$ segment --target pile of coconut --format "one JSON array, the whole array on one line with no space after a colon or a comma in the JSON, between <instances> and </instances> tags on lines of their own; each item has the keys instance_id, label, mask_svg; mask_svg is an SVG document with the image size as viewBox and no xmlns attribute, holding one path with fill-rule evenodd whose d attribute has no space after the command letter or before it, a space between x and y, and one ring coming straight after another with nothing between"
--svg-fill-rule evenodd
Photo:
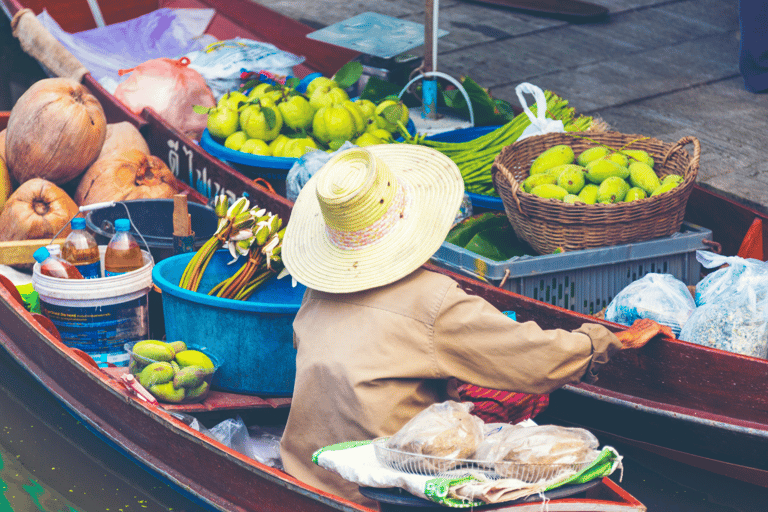
<instances>
[{"instance_id":1,"label":"pile of coconut","mask_svg":"<svg viewBox=\"0 0 768 512\"><path fill-rule=\"evenodd\" d=\"M6 129L0 132L0 171L4 171L8 190L0 195L0 241L50 239L61 230L61 237L69 233L69 221L78 214L80 206L107 201L121 201L143 198L168 198L177 193L177 183L172 173L161 159L151 155L146 142L137 128L129 122L108 124L101 104L82 84L66 78L50 78L38 81L21 96L12 108Z\"/></svg>"}]
</instances>

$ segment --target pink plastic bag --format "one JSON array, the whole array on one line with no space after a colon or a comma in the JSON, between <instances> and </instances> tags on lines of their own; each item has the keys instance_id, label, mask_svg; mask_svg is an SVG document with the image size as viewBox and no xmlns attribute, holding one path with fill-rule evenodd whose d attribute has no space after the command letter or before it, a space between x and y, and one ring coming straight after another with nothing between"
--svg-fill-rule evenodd
<instances>
[{"instance_id":1,"label":"pink plastic bag","mask_svg":"<svg viewBox=\"0 0 768 512\"><path fill-rule=\"evenodd\" d=\"M207 123L207 114L196 114L193 110L194 104L212 108L216 104L213 94L200 73L188 67L189 59L183 57L177 60L165 58L151 59L134 68L118 71L121 76L127 73L132 73L127 79L119 84L114 95L133 112L138 115L146 107L150 107L156 111L160 117L183 133L198 141Z\"/></svg>"}]
</instances>

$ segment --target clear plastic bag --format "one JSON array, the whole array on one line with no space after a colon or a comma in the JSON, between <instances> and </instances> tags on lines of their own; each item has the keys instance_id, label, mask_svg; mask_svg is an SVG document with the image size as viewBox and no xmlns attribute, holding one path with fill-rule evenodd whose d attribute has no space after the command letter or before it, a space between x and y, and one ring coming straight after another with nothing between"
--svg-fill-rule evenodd
<instances>
[{"instance_id":1,"label":"clear plastic bag","mask_svg":"<svg viewBox=\"0 0 768 512\"><path fill-rule=\"evenodd\" d=\"M284 51L271 44L242 38L235 38L214 43L202 50L186 54L190 61L190 68L194 69L202 75L211 89L217 101L227 92L238 89L241 83L241 72L246 71L268 71L274 74L284 76L293 76L293 67L304 62L305 58Z\"/></svg>"},{"instance_id":2,"label":"clear plastic bag","mask_svg":"<svg viewBox=\"0 0 768 512\"><path fill-rule=\"evenodd\" d=\"M405 424L396 434L390 437L386 444L387 448L410 453L453 459L467 459L473 455L477 447L484 438L484 422L479 418L470 414L474 404L451 401L447 401L442 403L434 404L422 411Z\"/></svg>"},{"instance_id":3,"label":"clear plastic bag","mask_svg":"<svg viewBox=\"0 0 768 512\"><path fill-rule=\"evenodd\" d=\"M476 450L475 459L486 462L512 462L522 464L549 465L577 465L589 463L599 455L599 442L593 434L585 429L547 425L527 427L512 425L507 425L486 437Z\"/></svg>"},{"instance_id":4,"label":"clear plastic bag","mask_svg":"<svg viewBox=\"0 0 768 512\"><path fill-rule=\"evenodd\" d=\"M298 159L293 165L286 175L286 198L295 202L301 189L318 170L333 157L338 153L358 146L349 141L345 141L339 149L332 153L327 153L324 151L311 151Z\"/></svg>"},{"instance_id":5,"label":"clear plastic bag","mask_svg":"<svg viewBox=\"0 0 768 512\"><path fill-rule=\"evenodd\" d=\"M638 319L647 318L670 327L675 335L679 336L681 330L696 308L696 304L690 292L685 284L670 274L649 273L625 287L616 295L606 308L605 315L606 320L630 326Z\"/></svg>"},{"instance_id":6,"label":"clear plastic bag","mask_svg":"<svg viewBox=\"0 0 768 512\"><path fill-rule=\"evenodd\" d=\"M729 265L711 273L697 284L696 301L699 305L691 316L679 335L679 339L701 345L759 358L768 358L768 264L759 260L736 257L726 257L703 251L697 251L697 259L707 268L714 268L725 264Z\"/></svg>"}]
</instances>

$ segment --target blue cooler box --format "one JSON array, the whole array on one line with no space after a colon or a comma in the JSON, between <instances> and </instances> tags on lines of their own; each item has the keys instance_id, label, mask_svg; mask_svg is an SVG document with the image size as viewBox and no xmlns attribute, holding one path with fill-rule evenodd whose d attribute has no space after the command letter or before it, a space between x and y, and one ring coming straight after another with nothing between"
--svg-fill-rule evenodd
<instances>
[{"instance_id":1,"label":"blue cooler box","mask_svg":"<svg viewBox=\"0 0 768 512\"><path fill-rule=\"evenodd\" d=\"M165 259L154 267L152 277L155 284L161 289L167 341L181 340L190 345L195 345L215 356L221 364L212 381L212 388L224 391L254 394L262 396L284 396L292 394L296 369L296 351L293 346L293 321L300 306L305 289L302 285L292 286L290 277L269 279L246 301L220 298L206 295L212 287L235 273L243 263L243 258L231 265L226 265L232 259L228 251L220 250L214 255L204 273L198 293L180 288L178 282L193 253L182 254Z\"/></svg>"}]
</instances>

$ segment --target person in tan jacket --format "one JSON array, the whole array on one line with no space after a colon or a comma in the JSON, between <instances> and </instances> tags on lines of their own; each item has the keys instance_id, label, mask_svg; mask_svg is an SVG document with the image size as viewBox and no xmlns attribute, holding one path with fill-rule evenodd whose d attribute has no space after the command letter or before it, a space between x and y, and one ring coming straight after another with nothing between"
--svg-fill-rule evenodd
<instances>
[{"instance_id":1,"label":"person in tan jacket","mask_svg":"<svg viewBox=\"0 0 768 512\"><path fill-rule=\"evenodd\" d=\"M532 393L548 393L568 383L594 380L600 368L626 341L640 347L665 328L653 323L639 333L631 328L617 336L599 324L585 324L575 331L541 329L535 322L516 322L481 298L464 292L452 278L420 268L445 240L463 196L463 182L456 164L438 152L422 146L392 144L344 151L332 159L309 180L297 198L284 237L282 253L285 266L294 279L308 287L293 326L297 351L296 376L292 404L281 445L282 460L287 473L322 490L376 508L376 504L362 496L355 485L312 463L312 454L322 447L345 441L366 440L394 434L411 418L431 404L458 399L453 378L487 388Z\"/></svg>"}]
</instances>

